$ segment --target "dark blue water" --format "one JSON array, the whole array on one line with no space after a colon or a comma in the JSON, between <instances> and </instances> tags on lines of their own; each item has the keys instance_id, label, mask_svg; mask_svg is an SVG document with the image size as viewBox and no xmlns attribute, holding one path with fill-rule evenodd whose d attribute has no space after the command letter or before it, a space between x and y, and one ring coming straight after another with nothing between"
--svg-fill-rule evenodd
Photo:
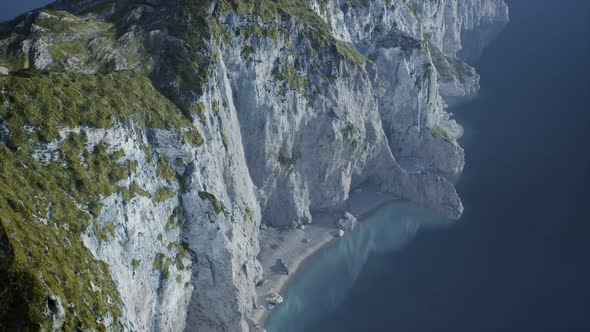
<instances>
[{"instance_id":1,"label":"dark blue water","mask_svg":"<svg viewBox=\"0 0 590 332\"><path fill-rule=\"evenodd\" d=\"M9 20L27 11L44 6L54 1L50 0L0 0L0 22L5 22L3 21Z\"/></svg>"},{"instance_id":2,"label":"dark blue water","mask_svg":"<svg viewBox=\"0 0 590 332\"><path fill-rule=\"evenodd\" d=\"M453 111L467 124L469 141L464 142L468 163L457 187L465 206L465 213L460 223L445 229L419 231L403 249L397 247L369 252L362 260L360 272L351 280L346 269L335 265L312 264L287 292L285 309L280 308L269 320L270 331L524 331L590 331L590 0L516 0L511 2L511 23L475 65L482 77L482 97ZM315 282L340 284L341 279L352 281L335 300L326 304L318 299L329 296L310 286ZM304 304L295 309L293 298Z\"/></svg>"}]
</instances>

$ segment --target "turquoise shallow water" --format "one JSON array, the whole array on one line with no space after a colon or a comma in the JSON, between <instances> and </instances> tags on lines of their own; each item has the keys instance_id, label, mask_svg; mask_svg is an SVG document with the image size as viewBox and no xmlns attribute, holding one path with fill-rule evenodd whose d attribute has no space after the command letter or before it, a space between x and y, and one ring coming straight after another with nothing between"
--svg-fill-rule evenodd
<instances>
[{"instance_id":1,"label":"turquoise shallow water","mask_svg":"<svg viewBox=\"0 0 590 332\"><path fill-rule=\"evenodd\" d=\"M450 222L428 211L409 204L396 202L385 205L364 218L356 229L326 249L309 259L304 266L303 272L290 284L284 296L285 302L276 308L266 322L265 326L269 332L294 332L305 331L309 324L337 307L346 296L365 267L367 260L370 255L389 252L401 249L413 239L420 228L429 228L446 227Z\"/></svg>"}]
</instances>

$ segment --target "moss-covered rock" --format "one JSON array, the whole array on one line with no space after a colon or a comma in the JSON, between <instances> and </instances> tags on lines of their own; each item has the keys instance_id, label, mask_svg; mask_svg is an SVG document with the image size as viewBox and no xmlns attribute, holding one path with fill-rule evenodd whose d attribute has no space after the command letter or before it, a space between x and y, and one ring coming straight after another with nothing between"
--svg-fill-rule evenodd
<instances>
[{"instance_id":1,"label":"moss-covered rock","mask_svg":"<svg viewBox=\"0 0 590 332\"><path fill-rule=\"evenodd\" d=\"M216 196L215 195L205 191L199 191L198 193L199 197L203 200L207 200L211 202L216 213L220 214L226 211L226 209L222 202L218 200Z\"/></svg>"},{"instance_id":2,"label":"moss-covered rock","mask_svg":"<svg viewBox=\"0 0 590 332\"><path fill-rule=\"evenodd\" d=\"M443 128L439 126L435 126L431 128L431 130L432 134L441 138L450 143L454 142L454 138Z\"/></svg>"},{"instance_id":3,"label":"moss-covered rock","mask_svg":"<svg viewBox=\"0 0 590 332\"><path fill-rule=\"evenodd\" d=\"M154 202L159 203L160 203L171 198L175 196L176 194L172 189L164 187L165 188L160 188L155 194L153 198Z\"/></svg>"},{"instance_id":4,"label":"moss-covered rock","mask_svg":"<svg viewBox=\"0 0 590 332\"><path fill-rule=\"evenodd\" d=\"M54 323L51 310L47 310L51 296L56 295L63 301L65 312L63 330L74 330L81 328L105 330L103 323L112 318L116 327L121 313L121 300L114 284L111 279L108 265L95 259L92 254L83 244L79 236L89 225L93 215L80 207L88 200L78 201L72 194L93 181L83 182L78 179L73 167L51 165L46 168L22 151L15 152L0 143L0 233L3 237L0 241L0 298L0 321L7 329L49 329ZM99 195L102 191L89 186L88 190L96 190L95 195ZM68 192L68 186L76 189Z\"/></svg>"},{"instance_id":5,"label":"moss-covered rock","mask_svg":"<svg viewBox=\"0 0 590 332\"><path fill-rule=\"evenodd\" d=\"M129 71L90 75L70 72L44 72L27 70L0 77L0 118L8 124L10 131L9 145L14 148L21 147L26 136L37 141L49 142L57 138L59 129L83 126L102 128L109 128L115 124L130 121L137 122L145 127L180 130L186 136L191 135L196 137L185 140L190 144L201 144L202 140L197 130L176 106L176 105L156 90L149 79L140 73ZM32 127L32 133L28 134L24 132L24 125Z\"/></svg>"}]
</instances>

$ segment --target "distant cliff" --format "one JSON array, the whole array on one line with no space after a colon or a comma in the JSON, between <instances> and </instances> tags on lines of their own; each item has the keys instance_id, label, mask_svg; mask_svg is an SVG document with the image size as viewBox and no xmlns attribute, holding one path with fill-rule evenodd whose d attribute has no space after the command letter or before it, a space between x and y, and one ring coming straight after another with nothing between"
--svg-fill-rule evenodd
<instances>
[{"instance_id":1,"label":"distant cliff","mask_svg":"<svg viewBox=\"0 0 590 332\"><path fill-rule=\"evenodd\" d=\"M0 25L0 265L0 327L50 330L201 331L245 331L254 329L250 315L255 301L255 285L261 278L258 232L261 223L284 228L312 222L312 212L336 210L344 205L351 190L365 183L380 185L381 190L458 219L464 209L448 177L462 172L465 155L456 140L463 130L445 110L445 99L476 95L479 87L479 75L457 55L476 56L496 30L508 21L508 8L502 0L259 0L63 0Z\"/></svg>"}]
</instances>

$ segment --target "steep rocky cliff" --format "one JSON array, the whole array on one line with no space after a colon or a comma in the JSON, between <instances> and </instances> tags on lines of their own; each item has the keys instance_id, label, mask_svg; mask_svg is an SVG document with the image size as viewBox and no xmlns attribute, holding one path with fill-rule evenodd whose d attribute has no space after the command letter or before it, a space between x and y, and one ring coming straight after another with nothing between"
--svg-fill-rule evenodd
<instances>
[{"instance_id":1,"label":"steep rocky cliff","mask_svg":"<svg viewBox=\"0 0 590 332\"><path fill-rule=\"evenodd\" d=\"M480 77L457 55L474 56L508 19L508 8L502 0L257 0L61 0L43 9L25 14L0 26L0 263L0 327L52 330L207 331L252 331L251 309L256 305L255 285L261 278L258 235L260 223L283 229L311 222L313 212L341 209L352 189L369 182L398 197L436 210L453 219L462 214L462 204L448 178L461 172L465 155L456 140L463 130L445 110L447 99L477 94ZM462 49L463 36L468 36L468 45Z\"/></svg>"}]
</instances>

